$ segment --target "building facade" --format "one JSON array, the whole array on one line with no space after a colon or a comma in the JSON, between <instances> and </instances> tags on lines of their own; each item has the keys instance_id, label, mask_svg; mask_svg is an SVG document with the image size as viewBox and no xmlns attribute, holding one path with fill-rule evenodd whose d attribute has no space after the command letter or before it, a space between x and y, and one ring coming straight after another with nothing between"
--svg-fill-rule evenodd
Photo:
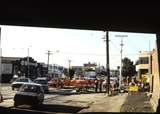
<instances>
[{"instance_id":1,"label":"building facade","mask_svg":"<svg viewBox=\"0 0 160 114\"><path fill-rule=\"evenodd\" d=\"M0 70L2 70L1 83L6 83L10 82L10 80L14 77L12 76L16 73L14 72L18 72L18 68L17 70L15 66L17 65L14 64L15 62L20 60L22 58L18 57L1 57L1 65L2 69Z\"/></svg>"},{"instance_id":2,"label":"building facade","mask_svg":"<svg viewBox=\"0 0 160 114\"><path fill-rule=\"evenodd\" d=\"M158 57L159 57L158 50L157 51L157 47L156 45L156 49L152 51L152 58L151 65L152 63L151 68L151 72L152 74L150 80L150 91L152 96L151 98L151 102L153 106L153 108L156 112L157 108L158 106L159 108L160 104L159 105L160 101L159 103L160 95L160 78L159 65L159 61L160 61Z\"/></svg>"},{"instance_id":3,"label":"building facade","mask_svg":"<svg viewBox=\"0 0 160 114\"><path fill-rule=\"evenodd\" d=\"M138 61L136 66L136 70L138 74L138 78L142 80L145 78L148 80L146 80L148 83L151 77L150 74L151 76L151 67L152 63L151 65L152 57L152 52L148 52L146 51L144 52L140 52L139 55Z\"/></svg>"},{"instance_id":4,"label":"building facade","mask_svg":"<svg viewBox=\"0 0 160 114\"><path fill-rule=\"evenodd\" d=\"M36 61L31 57L27 58L27 57L22 58L18 57L2 57L1 61L2 63L2 72L1 83L9 83L12 79L14 75L17 75L18 77L23 76L27 77L32 79L32 80L38 77L43 77L47 76L47 69L48 71L47 66L45 63L39 63ZM29 59L29 63L28 61Z\"/></svg>"}]
</instances>

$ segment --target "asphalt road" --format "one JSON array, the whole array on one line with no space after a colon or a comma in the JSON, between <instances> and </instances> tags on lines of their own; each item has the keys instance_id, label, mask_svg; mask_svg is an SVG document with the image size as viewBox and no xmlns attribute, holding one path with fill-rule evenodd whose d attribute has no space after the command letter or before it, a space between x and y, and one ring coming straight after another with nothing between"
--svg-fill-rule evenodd
<instances>
[{"instance_id":1,"label":"asphalt road","mask_svg":"<svg viewBox=\"0 0 160 114\"><path fill-rule=\"evenodd\" d=\"M14 96L17 91L16 90L12 91L10 86L9 84L7 85L3 85L1 89L2 94L4 99L4 102L0 103L0 112L11 113L22 113L20 114L29 113L66 113L76 113L85 108L88 108L89 104L95 100L94 97L95 99L96 94L78 94L72 89L64 89L50 88L50 92L47 94L45 94L45 98L43 103L41 106L35 107L26 106L24 105L17 108L13 107L14 102L13 100Z\"/></svg>"},{"instance_id":2,"label":"asphalt road","mask_svg":"<svg viewBox=\"0 0 160 114\"><path fill-rule=\"evenodd\" d=\"M121 94L111 97L106 96L104 93L96 93L92 92L88 93L75 93L75 91L71 89L61 89L51 88L49 94L45 94L45 98L43 103L41 106L35 107L26 106L24 105L20 107L16 108L13 107L13 98L16 91L12 91L10 87L5 86L2 90L2 94L6 96L3 97L6 98L4 102L0 103L0 111L1 113L5 113L28 114L32 114L30 113L37 114L49 114L54 113L58 114L75 113L88 113L93 112L90 114L96 113L97 111L101 112L105 112L105 113L110 111L113 112L148 112L152 113L153 112L152 107L149 101L149 97L147 97L146 93L143 93L139 92L135 94Z\"/></svg>"}]
</instances>

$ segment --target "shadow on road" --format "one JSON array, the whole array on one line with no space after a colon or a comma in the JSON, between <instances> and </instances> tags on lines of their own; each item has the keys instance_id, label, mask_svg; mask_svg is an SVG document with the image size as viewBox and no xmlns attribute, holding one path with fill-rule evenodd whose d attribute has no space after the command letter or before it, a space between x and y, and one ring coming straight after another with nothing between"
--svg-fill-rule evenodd
<instances>
[{"instance_id":1,"label":"shadow on road","mask_svg":"<svg viewBox=\"0 0 160 114\"><path fill-rule=\"evenodd\" d=\"M44 114L49 112L50 113L76 113L85 108L83 107L70 106L62 105L58 105L54 104L52 105L46 104L44 104L38 107L24 108L26 107L16 108L10 108L0 107L0 112L3 113L8 113L23 114L31 114L29 113L37 114L42 113Z\"/></svg>"},{"instance_id":2,"label":"shadow on road","mask_svg":"<svg viewBox=\"0 0 160 114\"><path fill-rule=\"evenodd\" d=\"M105 91L101 92L87 91L73 92L71 91L73 90L67 90L63 91L51 91L47 94L60 95L73 95L86 94L91 94L104 93L105 95L106 92Z\"/></svg>"},{"instance_id":3,"label":"shadow on road","mask_svg":"<svg viewBox=\"0 0 160 114\"><path fill-rule=\"evenodd\" d=\"M131 112L133 113L129 112L88 112L84 113L79 113L82 114L149 114L151 113L147 113L137 112ZM157 114L158 114L158 113L157 112Z\"/></svg>"},{"instance_id":4,"label":"shadow on road","mask_svg":"<svg viewBox=\"0 0 160 114\"><path fill-rule=\"evenodd\" d=\"M34 107L30 108L33 110L44 111L52 112L65 113L76 113L83 109L83 107L70 106L64 105L50 104L44 104L39 107Z\"/></svg>"}]
</instances>

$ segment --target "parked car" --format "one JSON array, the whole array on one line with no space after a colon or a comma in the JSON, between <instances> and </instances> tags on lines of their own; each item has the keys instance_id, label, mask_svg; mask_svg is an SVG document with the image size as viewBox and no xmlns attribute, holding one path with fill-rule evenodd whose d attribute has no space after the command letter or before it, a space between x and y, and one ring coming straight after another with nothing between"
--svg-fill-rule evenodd
<instances>
[{"instance_id":1,"label":"parked car","mask_svg":"<svg viewBox=\"0 0 160 114\"><path fill-rule=\"evenodd\" d=\"M11 85L13 91L15 88L18 89L25 83L32 83L31 79L29 78L20 78L16 79Z\"/></svg>"},{"instance_id":2,"label":"parked car","mask_svg":"<svg viewBox=\"0 0 160 114\"><path fill-rule=\"evenodd\" d=\"M48 82L46 78L38 78L34 80L34 83L41 84L44 90L44 92L48 92L47 93L49 92Z\"/></svg>"},{"instance_id":3,"label":"parked car","mask_svg":"<svg viewBox=\"0 0 160 114\"><path fill-rule=\"evenodd\" d=\"M64 83L63 80L57 79L50 79L52 80L48 81L48 85L50 86L57 87L63 87Z\"/></svg>"},{"instance_id":4,"label":"parked car","mask_svg":"<svg viewBox=\"0 0 160 114\"><path fill-rule=\"evenodd\" d=\"M43 103L44 97L44 92L43 88L40 84L32 83L26 83L22 85L17 93L15 94L14 99L14 106L17 107L17 106L26 104L27 105L31 105L35 106L40 105Z\"/></svg>"},{"instance_id":5,"label":"parked car","mask_svg":"<svg viewBox=\"0 0 160 114\"><path fill-rule=\"evenodd\" d=\"M17 78L18 80L18 75L13 75L13 77L10 81L10 83L13 83Z\"/></svg>"},{"instance_id":6,"label":"parked car","mask_svg":"<svg viewBox=\"0 0 160 114\"><path fill-rule=\"evenodd\" d=\"M3 98L1 92L0 93L0 103L3 102Z\"/></svg>"}]
</instances>

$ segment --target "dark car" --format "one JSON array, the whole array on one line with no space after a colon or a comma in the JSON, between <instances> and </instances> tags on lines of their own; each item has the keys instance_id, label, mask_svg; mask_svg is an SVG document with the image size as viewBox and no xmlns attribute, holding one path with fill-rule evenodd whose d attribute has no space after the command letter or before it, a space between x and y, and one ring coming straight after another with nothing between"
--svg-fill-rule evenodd
<instances>
[{"instance_id":1,"label":"dark car","mask_svg":"<svg viewBox=\"0 0 160 114\"><path fill-rule=\"evenodd\" d=\"M20 78L16 79L11 85L13 91L15 88L18 89L25 83L32 83L31 79L29 78Z\"/></svg>"},{"instance_id":2,"label":"dark car","mask_svg":"<svg viewBox=\"0 0 160 114\"><path fill-rule=\"evenodd\" d=\"M44 92L48 93L49 91L48 82L46 78L38 78L34 80L34 83L41 84L42 88L43 86Z\"/></svg>"},{"instance_id":3,"label":"dark car","mask_svg":"<svg viewBox=\"0 0 160 114\"><path fill-rule=\"evenodd\" d=\"M3 98L1 92L0 93L0 103L3 102Z\"/></svg>"},{"instance_id":4,"label":"dark car","mask_svg":"<svg viewBox=\"0 0 160 114\"><path fill-rule=\"evenodd\" d=\"M17 106L26 104L27 105L41 105L43 103L44 97L44 91L41 85L40 84L32 83L25 83L27 84L23 84L20 88L19 91L15 94L14 99L14 106L17 107Z\"/></svg>"}]
</instances>

